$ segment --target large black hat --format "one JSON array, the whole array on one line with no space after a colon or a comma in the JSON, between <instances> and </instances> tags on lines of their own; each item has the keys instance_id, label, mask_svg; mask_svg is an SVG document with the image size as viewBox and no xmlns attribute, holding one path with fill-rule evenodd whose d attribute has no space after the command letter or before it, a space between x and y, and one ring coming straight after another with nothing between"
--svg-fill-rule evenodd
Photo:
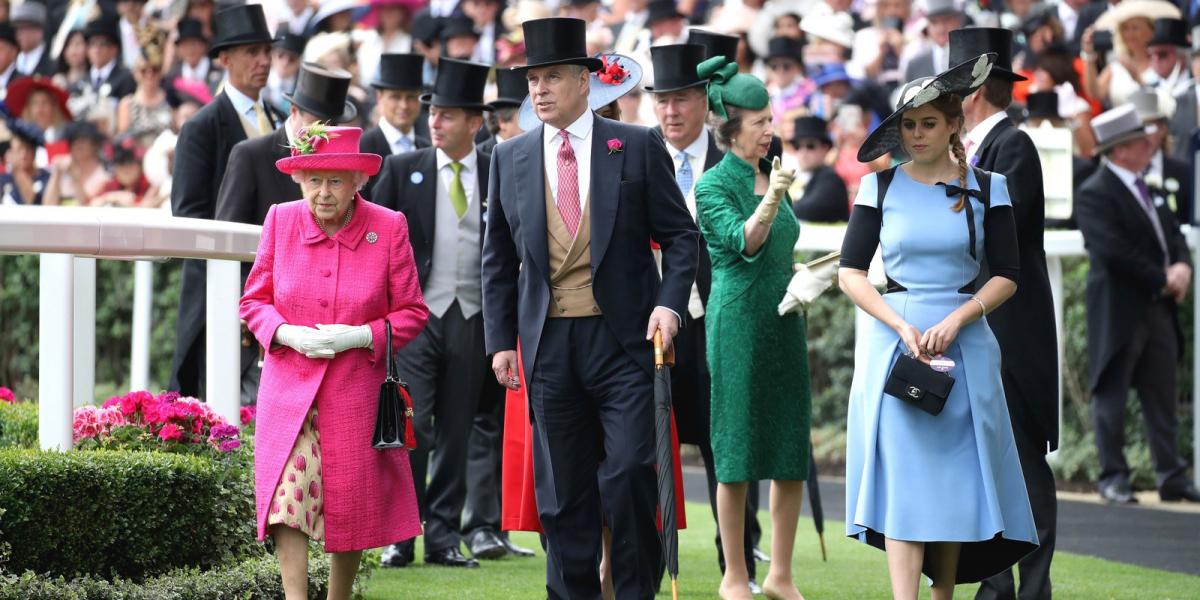
<instances>
[{"instance_id":1,"label":"large black hat","mask_svg":"<svg viewBox=\"0 0 1200 600\"><path fill-rule=\"evenodd\" d=\"M440 38L440 32L442 25L442 19L433 15L427 7L416 12L413 16L410 27L412 39L427 44L437 42Z\"/></svg>"},{"instance_id":2,"label":"large black hat","mask_svg":"<svg viewBox=\"0 0 1200 600\"><path fill-rule=\"evenodd\" d=\"M87 23L84 28L84 34L85 40L90 40L96 37L105 37L114 45L120 45L121 37L119 27L119 17L111 13L102 13L101 15Z\"/></svg>"},{"instance_id":3,"label":"large black hat","mask_svg":"<svg viewBox=\"0 0 1200 600\"><path fill-rule=\"evenodd\" d=\"M522 102L528 95L528 84L524 72L506 69L496 69L496 80L498 91L498 96L490 105L493 110L504 108L515 108L520 107Z\"/></svg>"},{"instance_id":4,"label":"large black hat","mask_svg":"<svg viewBox=\"0 0 1200 600\"><path fill-rule=\"evenodd\" d=\"M199 20L185 17L178 22L177 27L177 34L175 42L177 44L185 40L194 39L207 43L208 39L204 32L203 25Z\"/></svg>"},{"instance_id":5,"label":"large black hat","mask_svg":"<svg viewBox=\"0 0 1200 600\"><path fill-rule=\"evenodd\" d=\"M357 108L346 99L352 76L349 72L339 69L330 69L314 63L304 62L301 66L295 89L291 95L284 96L299 109L316 116L321 120L342 123L353 120L357 115Z\"/></svg>"},{"instance_id":6,"label":"large black hat","mask_svg":"<svg viewBox=\"0 0 1200 600\"><path fill-rule=\"evenodd\" d=\"M666 19L687 18L677 9L675 0L651 0L648 5L645 23L647 27L660 20Z\"/></svg>"},{"instance_id":7,"label":"large black hat","mask_svg":"<svg viewBox=\"0 0 1200 600\"><path fill-rule=\"evenodd\" d=\"M470 36L477 39L481 37L480 33L476 28L473 20L465 16L450 16L442 19L440 30L440 39L443 43L449 39L454 37L465 36Z\"/></svg>"},{"instance_id":8,"label":"large black hat","mask_svg":"<svg viewBox=\"0 0 1200 600\"><path fill-rule=\"evenodd\" d=\"M310 38L305 35L293 33L285 27L281 27L277 33L272 44L273 48L285 51L294 54L301 57Z\"/></svg>"},{"instance_id":9,"label":"large black hat","mask_svg":"<svg viewBox=\"0 0 1200 600\"><path fill-rule=\"evenodd\" d=\"M1010 29L981 27L969 27L950 31L949 37L949 64L956 65L973 59L983 54L994 53L997 59L991 71L992 75L1011 82L1028 80L1027 78L1012 71L1013 33Z\"/></svg>"},{"instance_id":10,"label":"large black hat","mask_svg":"<svg viewBox=\"0 0 1200 600\"><path fill-rule=\"evenodd\" d=\"M424 57L419 54L383 54L380 59L379 72L371 82L371 86L377 89L395 89L418 90L423 89L423 77Z\"/></svg>"},{"instance_id":11,"label":"large black hat","mask_svg":"<svg viewBox=\"0 0 1200 600\"><path fill-rule=\"evenodd\" d=\"M229 47L262 43L271 43L273 39L267 24L262 6L258 4L234 6L217 11L214 16L214 25L215 37L210 46L209 51L210 58L215 58L221 50Z\"/></svg>"},{"instance_id":12,"label":"large black hat","mask_svg":"<svg viewBox=\"0 0 1200 600\"><path fill-rule=\"evenodd\" d=\"M685 44L663 45L651 47L650 50L654 76L654 86L643 86L646 91L653 93L662 93L707 85L707 80L700 79L697 73L697 66L706 59L704 46L689 43Z\"/></svg>"},{"instance_id":13,"label":"large black hat","mask_svg":"<svg viewBox=\"0 0 1200 600\"><path fill-rule=\"evenodd\" d=\"M1188 47L1191 45L1188 39L1189 28L1187 24L1184 20L1176 18L1159 18L1154 21L1154 34L1148 45L1170 45L1182 47Z\"/></svg>"},{"instance_id":14,"label":"large black hat","mask_svg":"<svg viewBox=\"0 0 1200 600\"><path fill-rule=\"evenodd\" d=\"M705 47L705 59L720 55L730 61L737 60L737 53L740 37L717 33L697 28L689 28L688 44L698 44Z\"/></svg>"},{"instance_id":15,"label":"large black hat","mask_svg":"<svg viewBox=\"0 0 1200 600\"><path fill-rule=\"evenodd\" d=\"M448 58L439 59L438 70L433 92L422 95L419 101L423 104L443 107L479 110L490 110L490 106L483 101L484 90L491 67L489 65Z\"/></svg>"},{"instance_id":16,"label":"large black hat","mask_svg":"<svg viewBox=\"0 0 1200 600\"><path fill-rule=\"evenodd\" d=\"M1032 92L1027 96L1026 103L1026 119L1033 119L1038 118L1047 119L1057 119L1061 118L1059 110L1059 101L1058 94L1053 91Z\"/></svg>"},{"instance_id":17,"label":"large black hat","mask_svg":"<svg viewBox=\"0 0 1200 600\"><path fill-rule=\"evenodd\" d=\"M859 148L857 159L863 163L868 163L901 146L900 119L905 112L925 105L943 95L952 94L964 99L984 84L991 71L996 60L996 53L989 53L966 60L933 77L925 77L910 82L901 87L897 108L873 130Z\"/></svg>"},{"instance_id":18,"label":"large black hat","mask_svg":"<svg viewBox=\"0 0 1200 600\"><path fill-rule=\"evenodd\" d=\"M580 19L556 17L525 21L522 25L526 49L527 65L514 68L523 69L556 65L575 64L581 65L593 72L603 67L600 59L589 56L586 47L586 22Z\"/></svg>"},{"instance_id":19,"label":"large black hat","mask_svg":"<svg viewBox=\"0 0 1200 600\"><path fill-rule=\"evenodd\" d=\"M789 59L799 63L802 62L802 43L798 39L786 37L773 37L768 42L768 52L764 60L768 63L776 59Z\"/></svg>"},{"instance_id":20,"label":"large black hat","mask_svg":"<svg viewBox=\"0 0 1200 600\"><path fill-rule=\"evenodd\" d=\"M9 22L0 22L0 41L5 41L15 47L19 47L16 40L16 33L14 28Z\"/></svg>"},{"instance_id":21,"label":"large black hat","mask_svg":"<svg viewBox=\"0 0 1200 600\"><path fill-rule=\"evenodd\" d=\"M800 141L807 139L816 139L829 146L832 146L832 141L828 131L828 124L824 119L814 116L802 116L794 120L794 129L791 141L794 146L798 146Z\"/></svg>"}]
</instances>

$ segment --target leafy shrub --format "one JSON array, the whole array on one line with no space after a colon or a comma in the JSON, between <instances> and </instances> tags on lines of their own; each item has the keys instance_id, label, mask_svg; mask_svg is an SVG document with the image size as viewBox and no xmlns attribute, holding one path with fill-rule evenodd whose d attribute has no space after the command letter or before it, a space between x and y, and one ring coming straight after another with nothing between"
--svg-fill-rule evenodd
<instances>
[{"instance_id":1,"label":"leafy shrub","mask_svg":"<svg viewBox=\"0 0 1200 600\"><path fill-rule=\"evenodd\" d=\"M0 505L6 509L0 543L11 543L9 571L35 570L40 573L70 577L85 575L139 579L185 566L208 569L232 557L243 556L258 549L254 539L255 514L249 452L236 452L227 460L168 453L99 451L66 453L8 450L0 451Z\"/></svg>"},{"instance_id":2,"label":"leafy shrub","mask_svg":"<svg viewBox=\"0 0 1200 600\"><path fill-rule=\"evenodd\" d=\"M180 568L138 583L120 577L109 580L88 576L69 580L59 576L46 576L28 570L19 575L0 575L0 600L26 600L34 598L41 600L206 600L234 599L241 600L284 600L284 594L279 569L275 556L260 555L204 571L194 568ZM309 553L309 598L326 596L330 564L326 555Z\"/></svg>"},{"instance_id":3,"label":"leafy shrub","mask_svg":"<svg viewBox=\"0 0 1200 600\"><path fill-rule=\"evenodd\" d=\"M37 404L33 402L18 402L12 403L0 402L0 448L20 448L33 449L38 447L38 415Z\"/></svg>"}]
</instances>

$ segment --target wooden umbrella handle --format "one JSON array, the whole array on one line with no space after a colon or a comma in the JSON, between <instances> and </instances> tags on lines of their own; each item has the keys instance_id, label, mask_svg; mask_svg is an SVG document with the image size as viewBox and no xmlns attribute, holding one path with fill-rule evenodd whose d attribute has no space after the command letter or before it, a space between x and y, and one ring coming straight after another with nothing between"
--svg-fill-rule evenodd
<instances>
[{"instance_id":1,"label":"wooden umbrella handle","mask_svg":"<svg viewBox=\"0 0 1200 600\"><path fill-rule=\"evenodd\" d=\"M664 366L672 367L676 364L674 345L668 350L664 351L663 347L663 343L661 330L656 330L653 337L655 364L656 368Z\"/></svg>"}]
</instances>

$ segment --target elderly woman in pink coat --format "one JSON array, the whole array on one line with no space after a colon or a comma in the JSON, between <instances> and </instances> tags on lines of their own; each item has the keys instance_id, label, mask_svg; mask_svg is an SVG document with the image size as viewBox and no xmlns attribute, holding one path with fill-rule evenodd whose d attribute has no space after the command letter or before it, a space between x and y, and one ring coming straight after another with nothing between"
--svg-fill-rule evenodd
<instances>
[{"instance_id":1,"label":"elderly woman in pink coat","mask_svg":"<svg viewBox=\"0 0 1200 600\"><path fill-rule=\"evenodd\" d=\"M324 540L325 550L333 554L328 597L348 599L362 550L416 537L421 529L407 450L371 448L376 403L386 367L385 321L391 325L394 346L403 346L422 330L428 315L419 287L404 215L364 200L357 192L380 168L381 156L359 152L360 128L315 125L300 132L293 143L292 155L275 163L299 184L305 198L272 206L266 217L255 261L246 284L239 312L266 352L258 399L255 458L257 530L260 541L269 532L275 541L287 599L307 598L307 540Z\"/></svg>"}]
</instances>

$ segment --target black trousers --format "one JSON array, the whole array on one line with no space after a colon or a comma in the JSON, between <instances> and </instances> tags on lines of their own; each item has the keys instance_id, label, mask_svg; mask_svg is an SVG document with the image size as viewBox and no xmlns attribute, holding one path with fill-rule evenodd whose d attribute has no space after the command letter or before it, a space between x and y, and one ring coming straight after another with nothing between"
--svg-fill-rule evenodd
<instances>
[{"instance_id":1,"label":"black trousers","mask_svg":"<svg viewBox=\"0 0 1200 600\"><path fill-rule=\"evenodd\" d=\"M501 457L503 441L503 410L505 391L493 378L487 377L482 386L482 394L477 412L474 416L468 451L467 480L467 491L462 530L466 536L477 530L487 529L499 534L501 522L500 488Z\"/></svg>"},{"instance_id":2,"label":"black trousers","mask_svg":"<svg viewBox=\"0 0 1200 600\"><path fill-rule=\"evenodd\" d=\"M1103 374L1093 393L1092 404L1097 446L1101 470L1099 480L1100 486L1129 481L1129 467L1124 454L1124 433L1128 393L1131 387L1135 388L1141 406L1159 489L1173 490L1187 486L1186 464L1178 452L1177 342L1171 304L1164 301L1152 304L1135 328L1129 344L1116 356Z\"/></svg>"},{"instance_id":3,"label":"black trousers","mask_svg":"<svg viewBox=\"0 0 1200 600\"><path fill-rule=\"evenodd\" d=\"M455 301L441 318L431 315L424 330L397 354L399 375L409 384L414 406L414 429L418 448L410 456L417 499L425 526L424 538L426 555L459 546L462 535L461 522L466 494L466 478L469 441L484 379L488 370L484 349L482 313L466 319Z\"/></svg>"},{"instance_id":4,"label":"black trousers","mask_svg":"<svg viewBox=\"0 0 1200 600\"><path fill-rule=\"evenodd\" d=\"M533 453L536 497L547 544L547 593L551 600L599 600L600 586L597 570L601 551L602 523L607 523L612 533L613 581L617 598L645 600L654 598L661 553L655 518L657 504L653 407L653 381L648 367L634 363L602 317L547 320L535 365L527 383L533 417Z\"/></svg>"},{"instance_id":5,"label":"black trousers","mask_svg":"<svg viewBox=\"0 0 1200 600\"><path fill-rule=\"evenodd\" d=\"M704 318L694 319L688 314L685 325L674 339L677 363L672 372L672 390L677 423L680 430L681 440L696 444L703 459L710 503L714 521L719 523L716 498L717 483L710 437L710 403L711 385L706 359L706 339ZM751 581L756 578L756 567L752 550L757 546L761 531L757 518L759 490L758 482L749 482L745 519L744 540L745 559ZM725 559L718 525L715 541L719 566L723 574L725 569Z\"/></svg>"},{"instance_id":6,"label":"black trousers","mask_svg":"<svg viewBox=\"0 0 1200 600\"><path fill-rule=\"evenodd\" d=\"M1050 577L1051 565L1056 543L1057 508L1055 479L1052 471L1045 458L1046 444L1031 433L1037 429L1018 418L1013 418L1012 423L1016 446L1024 477L1039 540L1039 547L1021 559L1017 565L1020 576L1019 591L1015 586L1012 568L981 582L975 600L1051 600L1052 590ZM1014 389L1005 378L1006 389Z\"/></svg>"}]
</instances>

